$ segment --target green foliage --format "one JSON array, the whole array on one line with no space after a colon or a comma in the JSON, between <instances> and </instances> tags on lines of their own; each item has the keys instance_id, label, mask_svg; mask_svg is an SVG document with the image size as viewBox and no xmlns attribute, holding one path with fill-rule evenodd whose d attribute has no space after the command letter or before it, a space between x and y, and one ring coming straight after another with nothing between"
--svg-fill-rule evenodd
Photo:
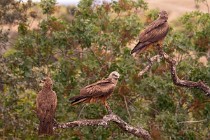
<instances>
[{"instance_id":1,"label":"green foliage","mask_svg":"<svg viewBox=\"0 0 210 140\"><path fill-rule=\"evenodd\" d=\"M40 5L43 11L43 14L53 14L56 2L56 0L41 0L41 1Z\"/></svg>"},{"instance_id":2,"label":"green foliage","mask_svg":"<svg viewBox=\"0 0 210 140\"><path fill-rule=\"evenodd\" d=\"M158 9L153 9L148 11L146 16L147 18L146 22L150 23L151 22L155 20L156 19L157 19L159 11Z\"/></svg>"},{"instance_id":3,"label":"green foliage","mask_svg":"<svg viewBox=\"0 0 210 140\"><path fill-rule=\"evenodd\" d=\"M32 4L31 0L26 1L28 2L23 3L22 1L10 0L1 0L0 3L0 51L5 48L7 47L7 43L10 42L9 39L9 37L10 29L4 27L4 25L14 25L19 23L23 23L26 22L27 18L27 12L26 14L27 9L29 9L32 5Z\"/></svg>"},{"instance_id":4,"label":"green foliage","mask_svg":"<svg viewBox=\"0 0 210 140\"><path fill-rule=\"evenodd\" d=\"M27 18L25 14L26 14L26 11L32 4L31 0L29 0L25 3L24 3L20 1L12 0L2 0L0 3L0 25L3 24L9 24L22 21L20 22L26 21L26 17Z\"/></svg>"},{"instance_id":5,"label":"green foliage","mask_svg":"<svg viewBox=\"0 0 210 140\"><path fill-rule=\"evenodd\" d=\"M12 49L7 51L0 59L0 124L0 138L7 139L38 139L37 132L38 120L35 113L35 103L36 93L40 90L39 81L49 72L54 80L54 84L53 88L56 92L58 97L58 105L56 113L56 119L60 122L64 122L78 120L78 115L83 105L74 106L70 106L68 101L69 97L79 94L79 89L102 78L107 77L110 72L115 70L122 74L119 82L110 100L108 101L113 111L130 124L136 126L141 126L148 130L154 139L158 137L162 139L207 139L209 134L210 110L209 100L199 89L189 89L182 87L175 86L172 82L168 64L161 60L153 65L150 71L140 78L137 75L147 64L148 53L141 54L137 57L130 56L130 44L135 40L143 26L142 17L135 13L140 9L146 10L147 5L144 1L122 0L96 5L93 0L81 0L79 4L75 9L71 20L65 20L52 14L56 5L54 0L43 0L40 5L47 18L43 18L36 29L31 29L29 22L20 23L18 30L18 37ZM193 12L184 16L181 20L185 27L182 31L177 31L172 27L165 40L164 49L169 55L175 57L178 61L177 70L179 78L195 81L201 80L209 84L210 82L210 70L209 64L206 66L198 62L200 55L193 49L197 46L196 40L201 34L209 40L207 30L209 26L208 20L210 16L203 13ZM137 139L133 136L122 132L115 124L111 124L108 128L98 127L84 127L62 130L56 130L56 135L45 139L120 139ZM80 117L92 119L101 118L107 113L104 107L99 104L92 104L85 107ZM153 20L157 16L158 10L152 10L146 14L145 19ZM195 51L196 57L190 56L189 51ZM197 123L188 123L188 121L196 121L203 120ZM191 37L188 35L191 31L195 36ZM152 51L149 55L156 54L156 51ZM196 21L197 25L192 24L192 21ZM146 20L146 24L152 21ZM128 105L126 108L126 101Z\"/></svg>"},{"instance_id":6,"label":"green foliage","mask_svg":"<svg viewBox=\"0 0 210 140\"><path fill-rule=\"evenodd\" d=\"M184 28L186 31L186 35L190 37L191 41L193 41L194 46L198 51L205 52L207 51L209 47L209 43L210 37L209 38L210 30L210 17L209 13L205 13L199 12L195 11L197 12L192 12L184 15L181 19L180 21L184 24Z\"/></svg>"}]
</instances>

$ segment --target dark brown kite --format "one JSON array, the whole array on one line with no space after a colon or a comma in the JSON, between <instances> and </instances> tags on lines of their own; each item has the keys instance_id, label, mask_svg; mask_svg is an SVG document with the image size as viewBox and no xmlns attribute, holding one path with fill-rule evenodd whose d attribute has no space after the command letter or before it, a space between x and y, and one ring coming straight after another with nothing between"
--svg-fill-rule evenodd
<instances>
[{"instance_id":1,"label":"dark brown kite","mask_svg":"<svg viewBox=\"0 0 210 140\"><path fill-rule=\"evenodd\" d=\"M52 135L53 133L53 125L54 119L57 103L57 98L56 94L52 89L53 83L51 79L51 78L48 77L43 80L44 84L42 89L38 94L36 100L36 105L37 115L40 121L38 133L40 135L44 134L45 135Z\"/></svg>"},{"instance_id":2,"label":"dark brown kite","mask_svg":"<svg viewBox=\"0 0 210 140\"><path fill-rule=\"evenodd\" d=\"M76 96L73 97L68 100L72 101L71 104L74 105L80 103L93 103L99 101L101 101L103 105L105 105L106 108L109 112L110 110L109 106L106 101L109 96L111 95L115 88L117 83L120 76L118 72L115 71L111 73L108 78L104 79L92 84L85 87L80 90L80 95Z\"/></svg>"},{"instance_id":3,"label":"dark brown kite","mask_svg":"<svg viewBox=\"0 0 210 140\"><path fill-rule=\"evenodd\" d=\"M166 11L161 11L159 14L159 15L158 19L157 19L150 24L147 28L140 33L139 40L138 44L135 46L131 52L131 54L136 53L134 52L139 52L144 49L145 49L151 45L155 43L158 43L161 47L162 43L163 39L164 39L168 32L169 28L167 21L168 19L168 15Z\"/></svg>"}]
</instances>

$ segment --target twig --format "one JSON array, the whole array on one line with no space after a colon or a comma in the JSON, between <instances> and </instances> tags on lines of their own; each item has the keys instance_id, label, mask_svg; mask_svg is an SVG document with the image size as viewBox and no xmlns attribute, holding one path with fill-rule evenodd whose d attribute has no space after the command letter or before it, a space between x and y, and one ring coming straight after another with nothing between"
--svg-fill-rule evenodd
<instances>
[{"instance_id":1,"label":"twig","mask_svg":"<svg viewBox=\"0 0 210 140\"><path fill-rule=\"evenodd\" d=\"M149 63L143 70L138 73L138 77L140 77L146 72L150 70L152 65L153 65L154 61L157 61L160 57L160 55L157 55L153 56L153 57L149 59Z\"/></svg>"},{"instance_id":2,"label":"twig","mask_svg":"<svg viewBox=\"0 0 210 140\"><path fill-rule=\"evenodd\" d=\"M125 96L123 94L124 101L126 108L129 118L130 119L131 119L131 115L129 111L127 100Z\"/></svg>"},{"instance_id":3,"label":"twig","mask_svg":"<svg viewBox=\"0 0 210 140\"><path fill-rule=\"evenodd\" d=\"M178 86L189 87L191 88L194 87L198 88L202 90L206 93L207 96L210 96L210 87L207 86L204 82L200 81L196 82L184 80L179 79L178 75L177 77L176 66L176 61L174 59L170 58L170 56L164 52L162 48L158 45L157 44L157 48L160 56L162 56L170 65L170 70L172 78L174 84Z\"/></svg>"},{"instance_id":4,"label":"twig","mask_svg":"<svg viewBox=\"0 0 210 140\"><path fill-rule=\"evenodd\" d=\"M105 126L105 127L110 123L108 122L113 122L117 124L121 129L128 133L132 134L137 137L142 138L145 140L151 140L151 137L148 131L140 127L134 127L130 125L121 119L119 116L112 113L113 114L106 115L102 118L104 119L88 119L73 121L74 122L61 123L53 127L55 128L53 129L64 128L62 129L71 128L85 126Z\"/></svg>"},{"instance_id":5,"label":"twig","mask_svg":"<svg viewBox=\"0 0 210 140\"><path fill-rule=\"evenodd\" d=\"M207 119L203 119L205 120L193 121L186 121L178 122L178 124L189 123L198 123L207 121Z\"/></svg>"},{"instance_id":6,"label":"twig","mask_svg":"<svg viewBox=\"0 0 210 140\"><path fill-rule=\"evenodd\" d=\"M83 110L86 106L86 103L82 108L79 113L78 117L79 119Z\"/></svg>"},{"instance_id":7,"label":"twig","mask_svg":"<svg viewBox=\"0 0 210 140\"><path fill-rule=\"evenodd\" d=\"M89 48L91 52L96 59L100 66L103 66L100 60L96 55L92 49L90 48Z\"/></svg>"},{"instance_id":8,"label":"twig","mask_svg":"<svg viewBox=\"0 0 210 140\"><path fill-rule=\"evenodd\" d=\"M130 105L143 95L139 94L138 95L132 98L128 101L128 105Z\"/></svg>"}]
</instances>

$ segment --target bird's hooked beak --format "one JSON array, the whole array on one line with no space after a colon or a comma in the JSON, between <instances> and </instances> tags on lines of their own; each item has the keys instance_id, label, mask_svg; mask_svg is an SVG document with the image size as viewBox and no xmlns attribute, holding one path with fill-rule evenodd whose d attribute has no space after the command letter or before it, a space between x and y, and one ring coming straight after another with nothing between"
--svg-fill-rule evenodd
<instances>
[{"instance_id":1,"label":"bird's hooked beak","mask_svg":"<svg viewBox=\"0 0 210 140\"><path fill-rule=\"evenodd\" d=\"M116 80L118 80L120 76L120 74L116 71L114 71L108 76L115 79Z\"/></svg>"},{"instance_id":2,"label":"bird's hooked beak","mask_svg":"<svg viewBox=\"0 0 210 140\"><path fill-rule=\"evenodd\" d=\"M113 73L113 78L116 80L120 79L119 78L119 76L114 74Z\"/></svg>"}]
</instances>

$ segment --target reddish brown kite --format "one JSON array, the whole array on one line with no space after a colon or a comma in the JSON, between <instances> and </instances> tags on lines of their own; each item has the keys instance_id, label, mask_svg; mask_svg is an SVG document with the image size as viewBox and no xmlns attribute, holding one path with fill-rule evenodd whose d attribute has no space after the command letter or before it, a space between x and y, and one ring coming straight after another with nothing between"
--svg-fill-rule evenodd
<instances>
[{"instance_id":1,"label":"reddish brown kite","mask_svg":"<svg viewBox=\"0 0 210 140\"><path fill-rule=\"evenodd\" d=\"M137 45L135 46L131 52L131 54L136 53L134 52L139 52L144 49L145 49L151 45L155 43L158 43L161 47L162 43L163 39L164 39L168 32L169 28L167 21L168 19L168 15L166 11L161 11L159 14L159 15L158 19L157 19L150 24L145 30L143 30L139 37L139 41Z\"/></svg>"},{"instance_id":2,"label":"reddish brown kite","mask_svg":"<svg viewBox=\"0 0 210 140\"><path fill-rule=\"evenodd\" d=\"M108 111L110 111L110 109L106 101L109 96L111 95L115 88L117 83L120 76L118 72L115 71L111 73L107 79L101 80L97 82L92 84L85 87L80 90L80 95L76 96L73 97L68 100L72 101L71 104L73 105L84 102L87 103L93 103L99 101L101 101L105 106Z\"/></svg>"},{"instance_id":3,"label":"reddish brown kite","mask_svg":"<svg viewBox=\"0 0 210 140\"><path fill-rule=\"evenodd\" d=\"M48 77L43 80L44 84L42 89L38 94L36 100L37 115L40 121L38 133L40 135L44 134L48 135L52 135L53 133L53 122L56 109L57 103L57 98L56 94L52 89L53 83L51 79L51 78Z\"/></svg>"}]
</instances>

